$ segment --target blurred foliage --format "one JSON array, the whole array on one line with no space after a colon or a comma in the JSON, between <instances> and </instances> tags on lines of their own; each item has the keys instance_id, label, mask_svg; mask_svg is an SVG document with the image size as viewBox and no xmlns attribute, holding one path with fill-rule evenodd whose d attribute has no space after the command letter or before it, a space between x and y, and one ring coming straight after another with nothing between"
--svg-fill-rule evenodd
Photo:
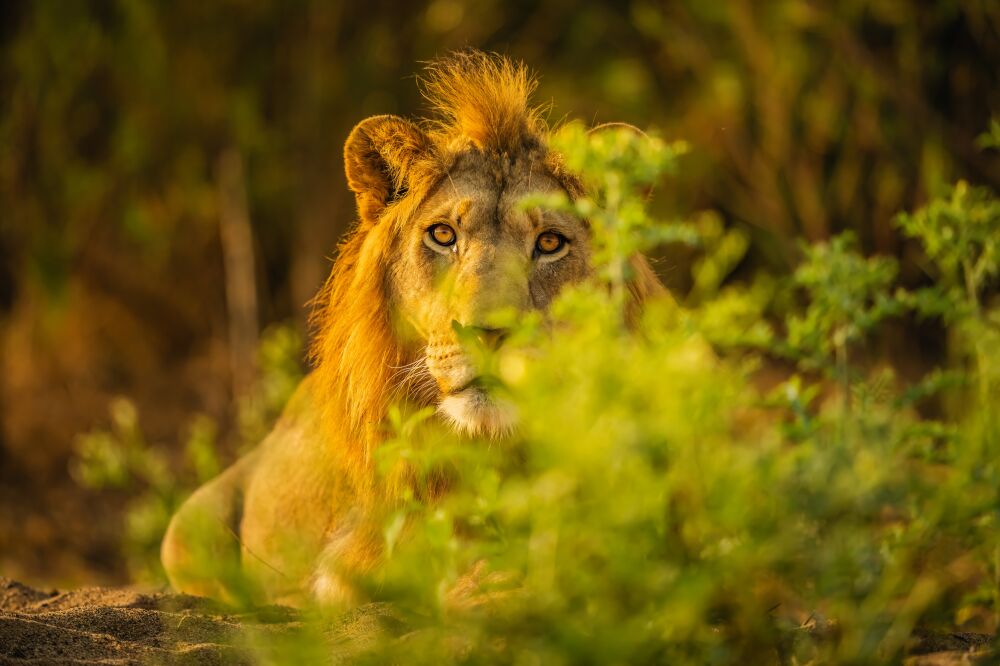
<instances>
[{"instance_id":1,"label":"blurred foliage","mask_svg":"<svg viewBox=\"0 0 1000 666\"><path fill-rule=\"evenodd\" d=\"M410 77L425 59L469 43L522 57L543 75L540 99L554 98L553 120L565 114L659 125L670 135L687 137L697 154L676 186L672 204L685 211L709 207L754 230L755 255L787 264L794 261L794 236L814 241L852 227L867 250L895 251L890 214L918 202L958 177L997 186L997 160L974 149L975 137L999 107L1000 9L981 0L948 0L921 7L885 0L827 4L793 0L769 3L615 2L478 3L475 7L450 0L406 4L343 5L320 2L120 2L38 2L6 8L2 81L6 103L0 115L0 188L19 278L37 281L55 295L94 245L143 260L147 271L173 273L183 261L205 261L216 239L215 163L222 150L236 146L249 164L252 215L266 269L270 311L285 316L300 304L280 293L300 248L298 234L319 234L327 253L352 216L340 179L339 149L351 125L370 113L414 112L419 103Z\"/></svg>"},{"instance_id":2,"label":"blurred foliage","mask_svg":"<svg viewBox=\"0 0 1000 666\"><path fill-rule=\"evenodd\" d=\"M1000 5L984 0L939 0L917 4L889 0L659 3L643 0L580 3L570 0L367 2L41 0L0 5L0 364L0 506L0 567L33 580L124 579L123 564L108 555L116 535L87 524L89 515L118 511L118 502L78 492L65 466L76 434L100 427L113 396L128 395L141 415L147 439L180 450L191 412L203 412L218 425L221 448L229 453L268 421L244 422L233 404L220 213L220 158L235 153L245 166L247 206L254 239L260 326L292 319L300 337L306 334L304 305L323 283L337 240L353 219L353 202L342 177L342 143L355 122L377 113L417 114L423 109L411 76L433 56L470 45L522 58L541 75L538 101L552 102L551 123L573 116L591 123L624 120L687 140L685 168L653 196L657 219L690 221L701 242L697 250L676 243L660 251L659 272L685 303L702 307L705 332L716 345L766 344L784 303L805 297L787 279L802 259L802 247L851 229L859 253L898 258L899 283L931 305L919 242L896 230L894 213L919 208L961 179L974 187L1000 187L996 116L1000 107ZM920 374L949 347L938 319L930 318L900 334L880 329L896 363Z\"/></svg>"},{"instance_id":3,"label":"blurred foliage","mask_svg":"<svg viewBox=\"0 0 1000 666\"><path fill-rule=\"evenodd\" d=\"M301 361L304 354L302 338L292 324L273 325L265 330L258 344L257 357L258 375L255 384L239 404L237 419L241 444L240 450L244 451L258 444L270 431L285 404L294 392L303 376Z\"/></svg>"},{"instance_id":4,"label":"blurred foliage","mask_svg":"<svg viewBox=\"0 0 1000 666\"><path fill-rule=\"evenodd\" d=\"M604 253L605 278L565 292L553 309L556 327L544 327L533 317L521 322L496 363L523 420L519 439L508 446L462 443L429 426L427 412L393 415L396 437L378 453L386 474L403 460L418 473L418 488L385 522L386 566L359 583L375 598L399 608L405 640L380 639L357 660L363 663L879 663L898 660L914 627L996 629L1000 600L997 523L1000 504L1000 431L991 412L1000 399L998 306L981 300L980 281L945 309L949 329L976 329L978 336L955 338L957 361L927 377L922 389L960 390L966 384L981 387L941 420L921 418L910 407L908 387L885 368L868 369L851 361L880 325L927 300L896 288L896 267L890 259L864 260L848 235L806 249L794 278L806 301L787 310L784 326L728 360L716 357L705 342L703 322L718 327L715 299L758 301L753 288L705 295L701 305L682 309L665 302L651 308L635 332L623 326L621 293L605 287L626 255ZM921 243L942 287L962 278L947 258L960 255L976 276L996 272L996 194L959 183L947 195L897 222ZM675 155L665 144L625 132L591 140L571 129L560 137L605 194L596 200L615 202L614 191L636 192L651 173L671 171ZM595 230L602 248L647 248L656 223L630 204L627 223L602 209ZM790 357L804 371L764 395L749 379L757 352ZM451 478L455 485L440 501L426 502L419 483ZM817 367L831 369L832 384L811 374ZM614 237L623 227L631 230L629 244ZM944 371L959 375L963 382L941 382ZM593 216L586 198L575 207Z\"/></svg>"},{"instance_id":5,"label":"blurred foliage","mask_svg":"<svg viewBox=\"0 0 1000 666\"><path fill-rule=\"evenodd\" d=\"M122 544L130 576L139 582L158 582L165 579L159 563L159 546L170 519L182 500L195 488L222 471L216 448L214 423L204 417L193 419L183 453L183 466L193 473L193 479L184 480L174 473L162 448L149 446L140 431L135 405L123 397L111 404L112 427L108 430L96 430L79 437L78 458L71 469L79 483L88 488L127 490L131 495L125 513L125 525Z\"/></svg>"},{"instance_id":6,"label":"blurred foliage","mask_svg":"<svg viewBox=\"0 0 1000 666\"><path fill-rule=\"evenodd\" d=\"M634 328L626 325L624 292L614 282L628 277L627 254L667 239L697 243L701 255L693 271L733 269L718 226L705 220L668 232L644 210L639 193L664 173L677 173L678 146L624 130L590 136L569 124L557 137L557 144L589 178L595 195L571 203L559 197L530 198L524 206L554 206L593 218L602 269L594 280L565 291L552 307L553 327L534 314L505 322L515 328L491 362L502 390L517 406L522 424L513 442L461 441L431 418L433 410L393 409L388 423L394 435L375 453L379 472L393 478L403 464L413 472L414 486L384 517L385 560L378 569L353 580L370 599L391 605L368 607L374 619L355 641L331 640L358 612L315 608L293 640L275 644L257 631L246 637L265 663L295 663L328 655L358 663L880 663L900 661L914 629L997 631L999 611L1000 430L991 410L1000 400L1000 310L984 288L1000 267L995 249L1000 201L992 191L960 182L923 208L895 218L902 231L920 244L933 283L914 291L901 288L893 259L861 257L850 233L805 248L787 299L768 283L702 289L696 304L653 303ZM948 328L951 349L939 367L911 384L888 369L859 362L880 328L912 309ZM105 434L84 439L102 480L141 476L158 464L126 462L135 432L135 412L119 405L115 419L125 449L106 453ZM770 391L756 386L753 373L771 356L790 360L800 371ZM912 404L935 391L954 398L941 418L921 417ZM721 358L708 343L721 330L745 331L751 319L763 326L754 335L726 337ZM443 478L450 480L447 494L432 499ZM779 320L760 315L769 308L783 313Z\"/></svg>"},{"instance_id":7,"label":"blurred foliage","mask_svg":"<svg viewBox=\"0 0 1000 666\"><path fill-rule=\"evenodd\" d=\"M805 291L809 303L803 315L791 315L787 322L787 354L821 369L834 360L840 373L846 370L848 349L888 316L899 313L900 307L889 288L895 282L897 267L893 260L883 257L864 258L853 251L854 239L852 234L846 233L828 242L805 248L805 260L793 274L794 283ZM845 383L849 378L839 373L840 380Z\"/></svg>"},{"instance_id":8,"label":"blurred foliage","mask_svg":"<svg viewBox=\"0 0 1000 666\"><path fill-rule=\"evenodd\" d=\"M89 489L126 491L129 497L124 513L125 527L121 543L132 580L148 583L165 583L166 579L160 560L160 544L170 519L189 494L222 471L217 423L205 414L195 416L189 423L178 461L168 460L167 451L175 447L152 446L143 436L135 404L126 398L117 398L111 404L111 429L97 429L79 437L70 470L78 483ZM238 420L243 426L241 443L244 450L254 447L272 426L280 411L303 377L298 361L302 354L301 340L290 325L273 326L263 334L258 351L260 377L240 406Z\"/></svg>"},{"instance_id":9,"label":"blurred foliage","mask_svg":"<svg viewBox=\"0 0 1000 666\"><path fill-rule=\"evenodd\" d=\"M896 660L916 625L996 631L1000 602L997 537L1000 437L992 409L1000 398L1000 315L995 304L1000 170L996 116L1000 103L1000 7L981 0L943 0L916 6L891 0L577 3L431 0L423 3L119 2L9 4L3 7L0 130L0 323L10 331L2 351L14 369L1 387L3 484L29 466L26 445L55 408L90 395L139 394L135 403L112 401L112 427L82 436L73 476L89 487L126 489L126 553L133 576L157 576L156 543L182 494L219 468L218 439L257 442L298 379L298 339L288 327L262 339L260 384L231 418L218 406L176 438L180 416L216 393L180 394L179 386L229 386L213 359L225 359L224 274L218 227L218 159L228 150L243 156L263 323L295 317L322 281L336 238L350 223L353 205L340 176L341 143L354 122L374 113L413 113L421 107L410 77L420 61L468 43L523 58L543 75L539 98L556 100L550 119L627 120L687 140L683 169L674 168L682 145L612 131L588 139L570 122L557 139L576 167L588 173L596 195L579 202L533 200L596 218L602 274L616 289L590 284L566 293L554 311L559 334L550 338L536 318L521 322L495 366L522 414L521 438L506 448L456 442L423 413L393 412L394 437L378 454L386 474L402 459L429 482L446 469L456 485L441 502L425 504L419 491L385 517L386 566L356 584L398 609L402 639L367 643L359 661L758 663L769 661L860 663ZM664 275L685 307L652 307L635 332L624 325L622 290L628 252L663 241ZM909 381L891 370L876 341L899 326L912 328L903 348L923 374ZM316 626L285 652L289 661L323 653L324 627ZM780 360L794 368L776 387L758 388L752 371ZM639 203L664 172L674 174L647 212ZM48 402L27 379L70 389ZM69 428L89 429L97 417L90 411L67 420ZM145 436L137 414L168 420ZM147 389L164 376L175 393ZM175 368L192 359L209 359L181 374Z\"/></svg>"},{"instance_id":10,"label":"blurred foliage","mask_svg":"<svg viewBox=\"0 0 1000 666\"><path fill-rule=\"evenodd\" d=\"M1000 150L1000 122L996 118L992 118L990 124L989 131L982 134L977 138L977 145L984 149L995 149Z\"/></svg>"}]
</instances>

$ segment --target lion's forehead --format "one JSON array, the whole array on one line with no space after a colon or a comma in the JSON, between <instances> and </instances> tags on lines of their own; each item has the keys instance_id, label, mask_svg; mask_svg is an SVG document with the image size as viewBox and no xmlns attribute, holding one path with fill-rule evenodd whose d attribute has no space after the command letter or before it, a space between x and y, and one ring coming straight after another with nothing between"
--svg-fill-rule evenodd
<instances>
[{"instance_id":1,"label":"lion's forehead","mask_svg":"<svg viewBox=\"0 0 1000 666\"><path fill-rule=\"evenodd\" d=\"M516 163L503 178L498 179L489 169L490 162L483 159L462 161L449 171L414 216L414 223L424 225L433 220L449 221L457 225L460 233L475 234L505 231L520 234L535 231L542 222L537 212L521 210L520 202L529 194L560 190L559 183L539 165L530 163Z\"/></svg>"},{"instance_id":2,"label":"lion's forehead","mask_svg":"<svg viewBox=\"0 0 1000 666\"><path fill-rule=\"evenodd\" d=\"M501 197L514 195L519 197L531 191L548 191L561 188L558 181L549 171L547 165L548 161L541 156L530 154L511 159L504 155L489 155L474 151L470 151L454 161L451 168L447 173L447 178L472 190L489 193Z\"/></svg>"}]
</instances>

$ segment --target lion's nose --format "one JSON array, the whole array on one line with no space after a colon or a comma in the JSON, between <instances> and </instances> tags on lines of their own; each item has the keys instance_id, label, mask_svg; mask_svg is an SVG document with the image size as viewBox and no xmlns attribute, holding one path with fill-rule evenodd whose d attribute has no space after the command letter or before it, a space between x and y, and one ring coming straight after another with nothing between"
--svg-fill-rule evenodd
<instances>
[{"instance_id":1,"label":"lion's nose","mask_svg":"<svg viewBox=\"0 0 1000 666\"><path fill-rule=\"evenodd\" d=\"M473 327L474 335L481 346L486 349L494 351L499 348L507 334L507 330L498 328Z\"/></svg>"}]
</instances>

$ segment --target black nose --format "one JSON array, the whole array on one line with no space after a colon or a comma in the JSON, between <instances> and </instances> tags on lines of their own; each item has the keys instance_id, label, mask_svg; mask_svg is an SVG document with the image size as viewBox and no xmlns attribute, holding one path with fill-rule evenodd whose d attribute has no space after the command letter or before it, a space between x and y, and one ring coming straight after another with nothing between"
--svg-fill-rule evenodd
<instances>
[{"instance_id":1,"label":"black nose","mask_svg":"<svg viewBox=\"0 0 1000 666\"><path fill-rule=\"evenodd\" d=\"M499 348L507 334L507 330L498 328L471 327L478 342L483 348L494 351Z\"/></svg>"}]
</instances>

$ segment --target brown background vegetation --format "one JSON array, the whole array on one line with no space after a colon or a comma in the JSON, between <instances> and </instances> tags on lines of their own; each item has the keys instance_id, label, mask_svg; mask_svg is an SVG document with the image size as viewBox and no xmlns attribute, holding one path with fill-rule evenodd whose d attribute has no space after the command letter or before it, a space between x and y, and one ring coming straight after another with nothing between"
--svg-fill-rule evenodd
<instances>
[{"instance_id":1,"label":"brown background vegetation","mask_svg":"<svg viewBox=\"0 0 1000 666\"><path fill-rule=\"evenodd\" d=\"M252 351L257 332L272 322L290 321L305 334L306 303L323 281L338 238L353 220L353 204L342 178L341 145L355 121L379 113L419 114L422 106L413 77L424 61L452 49L472 46L520 57L542 75L537 101L552 101L551 123L567 117L593 122L625 120L692 143L682 174L658 197L658 213L669 218L708 209L749 232L753 245L737 276L762 268L782 276L797 259L797 239L818 240L854 228L865 250L902 257L905 281L919 282L922 272L889 224L895 211L912 208L958 177L1000 188L1000 160L974 144L1000 106L1000 6L986 0L808 2L803 0L710 2L432 1L424 2L138 1L62 2L4 3L0 20L0 574L51 583L122 580L126 574L117 547L123 494L82 491L69 476L68 463L77 434L108 423L108 401L117 394L134 397L149 441L169 448L179 441L192 413L205 413L231 426L234 394L253 371ZM668 256L659 271L679 293L687 287L684 267ZM904 348L917 356L935 339L931 334Z\"/></svg>"}]
</instances>

